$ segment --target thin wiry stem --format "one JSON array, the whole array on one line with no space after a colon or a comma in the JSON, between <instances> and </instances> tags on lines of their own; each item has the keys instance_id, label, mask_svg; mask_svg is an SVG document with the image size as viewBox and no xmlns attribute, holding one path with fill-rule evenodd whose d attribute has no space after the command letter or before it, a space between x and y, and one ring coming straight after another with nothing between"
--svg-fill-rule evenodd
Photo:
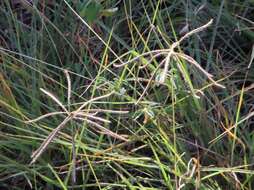
<instances>
[{"instance_id":1,"label":"thin wiry stem","mask_svg":"<svg viewBox=\"0 0 254 190\"><path fill-rule=\"evenodd\" d=\"M86 122L93 125L106 134L113 137L117 139L119 139L123 141L126 141L127 143L128 139L124 138L124 137L113 132L99 124L90 120L84 118L76 117L75 118Z\"/></svg>"},{"instance_id":2,"label":"thin wiry stem","mask_svg":"<svg viewBox=\"0 0 254 190\"><path fill-rule=\"evenodd\" d=\"M155 54L154 56L165 55L169 52L169 49L157 49L159 50L154 50L140 54L141 55L134 56L136 57L124 63L120 64L112 64L116 67L121 67L133 62L138 60L145 56Z\"/></svg>"},{"instance_id":3,"label":"thin wiry stem","mask_svg":"<svg viewBox=\"0 0 254 190\"><path fill-rule=\"evenodd\" d=\"M147 63L139 67L141 69L143 69L147 67L151 62L155 60L155 58L159 57L163 55L162 53L157 53L159 54L152 55L151 57L147 62Z\"/></svg>"},{"instance_id":4,"label":"thin wiry stem","mask_svg":"<svg viewBox=\"0 0 254 190\"><path fill-rule=\"evenodd\" d=\"M93 98L93 99L88 100L88 101L83 103L75 112L77 113L81 111L85 106L94 101L102 99L110 96L116 92L112 91L111 93L101 96Z\"/></svg>"},{"instance_id":5,"label":"thin wiry stem","mask_svg":"<svg viewBox=\"0 0 254 190\"><path fill-rule=\"evenodd\" d=\"M254 58L254 45L253 43L252 50L250 61L247 68L250 69L251 65L252 65Z\"/></svg>"},{"instance_id":6,"label":"thin wiry stem","mask_svg":"<svg viewBox=\"0 0 254 190\"><path fill-rule=\"evenodd\" d=\"M75 115L80 116L92 119L100 121L106 123L111 123L111 121L98 117L90 114L80 112Z\"/></svg>"},{"instance_id":7,"label":"thin wiry stem","mask_svg":"<svg viewBox=\"0 0 254 190\"><path fill-rule=\"evenodd\" d=\"M209 142L209 144L213 143L214 142L219 139L220 139L228 133L228 131L230 131L236 127L240 124L254 116L254 112L250 112L247 116L236 123L232 126L228 128L227 127L227 131L225 131Z\"/></svg>"},{"instance_id":8,"label":"thin wiry stem","mask_svg":"<svg viewBox=\"0 0 254 190\"><path fill-rule=\"evenodd\" d=\"M118 56L113 50L102 38L83 18L76 12L66 0L64 0L64 2L69 8L77 17L93 34L94 32L94 34L105 46L121 63L122 61Z\"/></svg>"},{"instance_id":9,"label":"thin wiry stem","mask_svg":"<svg viewBox=\"0 0 254 190\"><path fill-rule=\"evenodd\" d=\"M83 109L80 111L85 112L90 112L88 113L93 112L100 112L109 113L124 114L129 113L129 111L114 110L99 109Z\"/></svg>"},{"instance_id":10,"label":"thin wiry stem","mask_svg":"<svg viewBox=\"0 0 254 190\"><path fill-rule=\"evenodd\" d=\"M135 104L137 105L141 100L144 96L153 80L153 79L155 76L157 72L160 68L161 64L162 66L166 60L165 58L153 72L152 75L149 80L143 92Z\"/></svg>"}]
</instances>

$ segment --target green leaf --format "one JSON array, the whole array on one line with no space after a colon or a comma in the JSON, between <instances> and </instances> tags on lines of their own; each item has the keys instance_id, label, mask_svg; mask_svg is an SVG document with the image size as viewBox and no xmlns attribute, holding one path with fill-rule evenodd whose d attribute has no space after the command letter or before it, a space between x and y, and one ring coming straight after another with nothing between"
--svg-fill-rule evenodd
<instances>
[{"instance_id":1,"label":"green leaf","mask_svg":"<svg viewBox=\"0 0 254 190\"><path fill-rule=\"evenodd\" d=\"M84 18L89 22L94 22L98 17L102 8L101 4L98 3L94 1L92 1L86 5L80 12L80 16L83 18Z\"/></svg>"}]
</instances>

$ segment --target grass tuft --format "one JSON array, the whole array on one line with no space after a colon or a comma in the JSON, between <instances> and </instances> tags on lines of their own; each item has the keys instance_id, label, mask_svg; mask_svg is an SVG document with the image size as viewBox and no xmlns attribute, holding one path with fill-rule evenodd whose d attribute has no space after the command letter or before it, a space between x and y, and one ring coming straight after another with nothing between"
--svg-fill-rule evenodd
<instances>
[{"instance_id":1,"label":"grass tuft","mask_svg":"<svg viewBox=\"0 0 254 190\"><path fill-rule=\"evenodd\" d=\"M254 5L251 0L237 1L199 1L195 0L185 1L144 0L104 1L91 0L87 1L54 0L50 1L4 0L0 2L0 189L139 189L144 190L169 189L173 190L194 189L238 189L245 190L253 189L253 144L254 134L252 129L253 121L253 79L254 39L252 14Z\"/></svg>"}]
</instances>

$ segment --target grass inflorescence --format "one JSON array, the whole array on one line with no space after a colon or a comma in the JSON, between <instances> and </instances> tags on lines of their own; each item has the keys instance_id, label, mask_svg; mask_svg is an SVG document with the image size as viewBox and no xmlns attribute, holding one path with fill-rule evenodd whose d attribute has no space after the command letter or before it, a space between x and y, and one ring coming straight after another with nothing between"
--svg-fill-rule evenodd
<instances>
[{"instance_id":1,"label":"grass inflorescence","mask_svg":"<svg viewBox=\"0 0 254 190\"><path fill-rule=\"evenodd\" d=\"M254 175L253 122L253 92L254 28L252 15L254 4L251 0L239 1L209 1L123 0L99 1L95 0L75 1L65 0L39 1L17 0L1 0L0 6L0 189L139 189L143 190L168 189L176 190L191 189L238 189L249 190L254 189L253 179Z\"/></svg>"}]
</instances>

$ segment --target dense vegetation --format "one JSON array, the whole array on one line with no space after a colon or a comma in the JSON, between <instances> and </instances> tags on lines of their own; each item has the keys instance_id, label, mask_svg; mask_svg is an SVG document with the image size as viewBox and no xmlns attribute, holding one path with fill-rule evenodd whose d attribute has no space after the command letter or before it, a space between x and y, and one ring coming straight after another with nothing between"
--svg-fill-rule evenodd
<instances>
[{"instance_id":1,"label":"dense vegetation","mask_svg":"<svg viewBox=\"0 0 254 190\"><path fill-rule=\"evenodd\" d=\"M209 189L213 190L224 189L254 189L254 156L253 107L254 71L252 63L254 58L254 9L254 2L250 0L215 0L211 1L201 0L72 0L0 0L0 189L140 189L144 190L155 189Z\"/></svg>"}]
</instances>

